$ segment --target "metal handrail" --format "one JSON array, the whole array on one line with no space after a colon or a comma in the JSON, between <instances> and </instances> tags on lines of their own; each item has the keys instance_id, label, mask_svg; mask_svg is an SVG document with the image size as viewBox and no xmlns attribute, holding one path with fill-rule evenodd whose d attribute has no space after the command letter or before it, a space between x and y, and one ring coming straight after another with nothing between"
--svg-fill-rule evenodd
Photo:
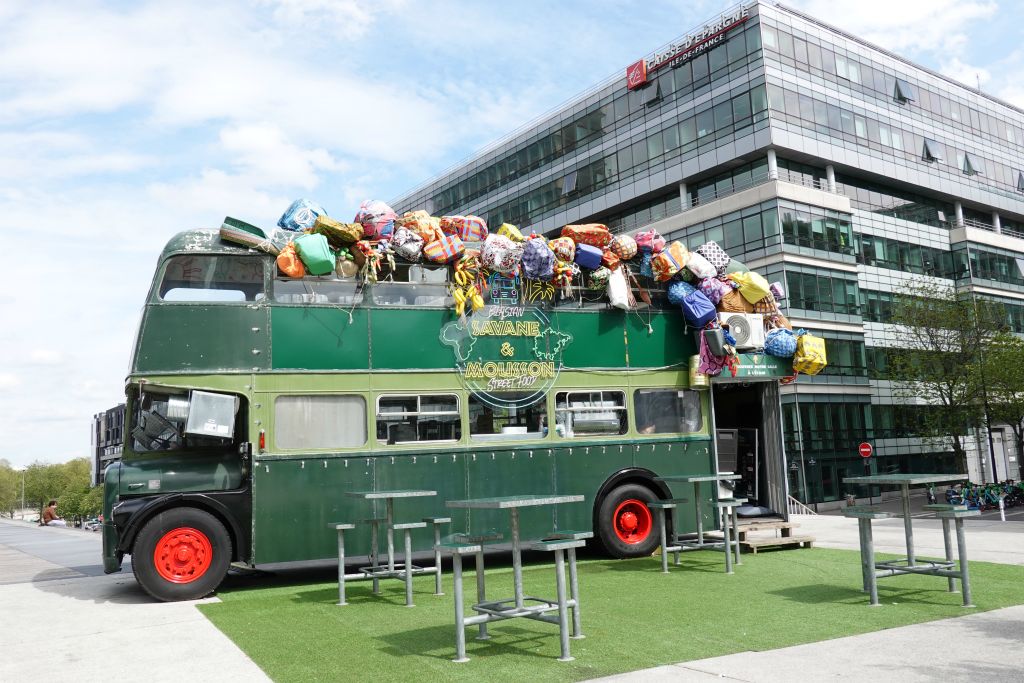
<instances>
[{"instance_id":1,"label":"metal handrail","mask_svg":"<svg viewBox=\"0 0 1024 683\"><path fill-rule=\"evenodd\" d=\"M992 224L969 218L964 218L963 223L966 227L970 227L984 230L994 232L996 228Z\"/></svg>"},{"instance_id":2,"label":"metal handrail","mask_svg":"<svg viewBox=\"0 0 1024 683\"><path fill-rule=\"evenodd\" d=\"M789 515L818 515L818 513L795 498L791 495L787 495L787 506Z\"/></svg>"}]
</instances>

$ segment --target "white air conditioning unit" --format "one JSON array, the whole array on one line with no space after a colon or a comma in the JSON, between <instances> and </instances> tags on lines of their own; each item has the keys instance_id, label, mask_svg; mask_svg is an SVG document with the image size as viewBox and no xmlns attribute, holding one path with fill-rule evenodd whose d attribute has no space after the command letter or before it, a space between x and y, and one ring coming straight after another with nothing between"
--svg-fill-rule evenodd
<instances>
[{"instance_id":1,"label":"white air conditioning unit","mask_svg":"<svg viewBox=\"0 0 1024 683\"><path fill-rule=\"evenodd\" d=\"M730 334L736 339L736 349L739 351L763 348L765 340L763 317L761 314L737 313L720 313L719 318L720 325L728 326Z\"/></svg>"}]
</instances>

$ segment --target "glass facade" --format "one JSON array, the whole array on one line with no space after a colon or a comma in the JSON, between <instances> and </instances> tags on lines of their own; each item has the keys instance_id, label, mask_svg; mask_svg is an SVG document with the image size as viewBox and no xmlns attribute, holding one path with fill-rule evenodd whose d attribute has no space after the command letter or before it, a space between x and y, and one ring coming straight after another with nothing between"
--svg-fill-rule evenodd
<instances>
[{"instance_id":1,"label":"glass facade","mask_svg":"<svg viewBox=\"0 0 1024 683\"><path fill-rule=\"evenodd\" d=\"M471 213L550 235L568 223L605 222L615 233L643 230L654 224L669 239L680 239L691 248L710 240L787 290L783 314L826 339L830 363L822 374L782 388L786 449L791 462L802 455L800 472L789 471L791 490L807 502L834 500L843 495L842 477L864 471L855 446L865 439L876 441L878 471L962 469L941 446L921 445L912 428L927 406L903 406L887 386L886 344L892 344L891 318L895 295L910 281L923 278L1001 302L1011 330L1024 335L1024 111L945 78L785 7L752 1L748 19L702 56L653 71L646 86L629 91L621 75L593 88L556 113L514 134L480 155L392 203L399 212L427 207L433 214ZM604 306L596 291L574 305Z\"/></svg>"}]
</instances>

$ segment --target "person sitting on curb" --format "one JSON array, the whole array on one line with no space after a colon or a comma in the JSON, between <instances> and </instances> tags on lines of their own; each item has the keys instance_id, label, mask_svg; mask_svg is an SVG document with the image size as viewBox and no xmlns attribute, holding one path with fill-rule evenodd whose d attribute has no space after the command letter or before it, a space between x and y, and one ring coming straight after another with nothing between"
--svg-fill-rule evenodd
<instances>
[{"instance_id":1,"label":"person sitting on curb","mask_svg":"<svg viewBox=\"0 0 1024 683\"><path fill-rule=\"evenodd\" d=\"M50 500L46 509L44 510L42 518L42 525L47 526L55 526L66 527L67 525L66 521L58 517L56 512L57 500Z\"/></svg>"}]
</instances>

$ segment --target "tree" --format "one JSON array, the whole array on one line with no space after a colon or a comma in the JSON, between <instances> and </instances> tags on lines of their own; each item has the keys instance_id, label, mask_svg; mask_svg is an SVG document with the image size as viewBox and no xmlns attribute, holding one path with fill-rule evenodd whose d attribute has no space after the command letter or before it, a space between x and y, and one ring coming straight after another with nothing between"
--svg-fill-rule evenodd
<instances>
[{"instance_id":1,"label":"tree","mask_svg":"<svg viewBox=\"0 0 1024 683\"><path fill-rule=\"evenodd\" d=\"M992 422L1007 423L1013 432L1018 458L1024 453L1024 340L1010 333L1002 333L994 338L991 344L985 351L984 365L987 394Z\"/></svg>"},{"instance_id":2,"label":"tree","mask_svg":"<svg viewBox=\"0 0 1024 683\"><path fill-rule=\"evenodd\" d=\"M976 298L972 294L922 281L912 284L895 299L892 315L899 344L888 349L889 378L894 381L896 395L920 405L929 405L930 409L920 411L916 429L922 437L949 443L965 471L967 463L964 443L968 429L979 424L983 413L983 360L985 349L1006 326L1005 310L996 302Z\"/></svg>"},{"instance_id":3,"label":"tree","mask_svg":"<svg viewBox=\"0 0 1024 683\"><path fill-rule=\"evenodd\" d=\"M13 469L7 460L0 459L0 513L6 514L13 518L15 509L20 503L21 479L21 473Z\"/></svg>"}]
</instances>

